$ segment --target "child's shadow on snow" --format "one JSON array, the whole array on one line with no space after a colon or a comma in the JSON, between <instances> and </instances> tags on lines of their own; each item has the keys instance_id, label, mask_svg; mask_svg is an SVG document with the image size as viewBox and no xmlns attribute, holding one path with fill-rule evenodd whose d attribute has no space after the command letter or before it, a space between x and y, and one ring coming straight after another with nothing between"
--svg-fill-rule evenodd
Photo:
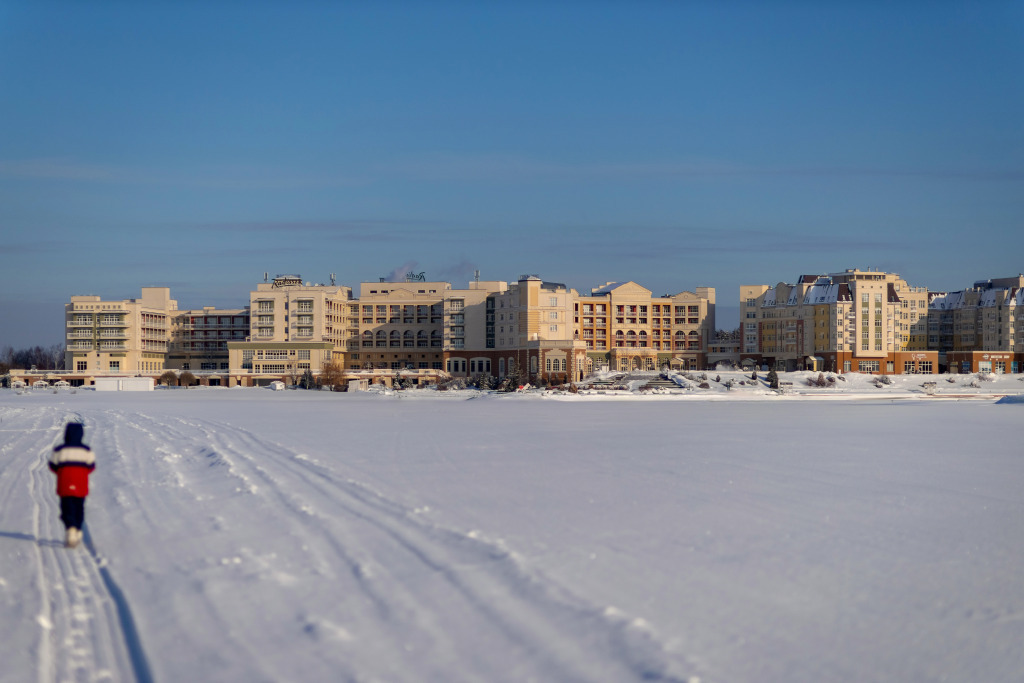
<instances>
[{"instance_id":1,"label":"child's shadow on snow","mask_svg":"<svg viewBox=\"0 0 1024 683\"><path fill-rule=\"evenodd\" d=\"M43 540L37 539L34 535L15 532L10 532L0 531L0 538L8 538L16 540L20 540L36 542L41 547L64 547L64 541L54 540Z\"/></svg>"}]
</instances>

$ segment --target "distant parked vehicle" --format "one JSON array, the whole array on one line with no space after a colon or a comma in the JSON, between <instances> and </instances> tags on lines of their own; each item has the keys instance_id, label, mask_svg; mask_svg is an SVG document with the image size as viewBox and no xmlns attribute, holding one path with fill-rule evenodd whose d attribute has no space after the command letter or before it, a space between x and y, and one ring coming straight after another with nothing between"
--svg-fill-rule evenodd
<instances>
[{"instance_id":1,"label":"distant parked vehicle","mask_svg":"<svg viewBox=\"0 0 1024 683\"><path fill-rule=\"evenodd\" d=\"M70 383L65 380L58 380L52 385L56 388L70 388Z\"/></svg>"},{"instance_id":2,"label":"distant parked vehicle","mask_svg":"<svg viewBox=\"0 0 1024 683\"><path fill-rule=\"evenodd\" d=\"M44 380L38 380L33 383L33 388L49 388L49 383Z\"/></svg>"}]
</instances>

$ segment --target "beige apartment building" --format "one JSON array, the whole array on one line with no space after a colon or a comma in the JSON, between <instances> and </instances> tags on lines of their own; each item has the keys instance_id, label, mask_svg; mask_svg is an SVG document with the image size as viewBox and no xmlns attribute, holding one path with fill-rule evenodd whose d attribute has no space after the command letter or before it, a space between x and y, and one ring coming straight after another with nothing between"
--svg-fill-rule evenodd
<instances>
[{"instance_id":1,"label":"beige apartment building","mask_svg":"<svg viewBox=\"0 0 1024 683\"><path fill-rule=\"evenodd\" d=\"M66 340L65 369L85 378L115 374L150 374L164 372L174 315L177 310L177 302L171 298L167 287L142 287L140 298L115 301L106 301L95 295L73 296L65 308Z\"/></svg>"},{"instance_id":2,"label":"beige apartment building","mask_svg":"<svg viewBox=\"0 0 1024 683\"><path fill-rule=\"evenodd\" d=\"M229 373L228 341L246 338L249 325L249 309L222 310L209 307L197 310L179 310L167 287L143 287L139 299L103 300L96 295L73 296L65 308L66 335L65 366L70 381L76 384L90 384L96 377L115 375L143 375L157 377L166 370L216 373L220 375L204 377L204 383L219 384Z\"/></svg>"},{"instance_id":3,"label":"beige apartment building","mask_svg":"<svg viewBox=\"0 0 1024 683\"><path fill-rule=\"evenodd\" d=\"M686 291L673 296L653 297L651 291L634 282L611 283L592 289L589 295L576 297L574 317L579 337L586 346L588 358L584 372L589 373L602 366L615 370L655 370L667 367L678 369L702 369L707 367L709 345L715 334L715 289L701 286L694 292Z\"/></svg>"},{"instance_id":4,"label":"beige apartment building","mask_svg":"<svg viewBox=\"0 0 1024 683\"><path fill-rule=\"evenodd\" d=\"M973 287L961 291L936 293L930 299L929 347L938 349L944 356L944 364L950 372L970 373L975 372L1024 372L1024 349L1020 343L1024 336L1024 274L1016 277L995 279L975 282Z\"/></svg>"},{"instance_id":5,"label":"beige apartment building","mask_svg":"<svg viewBox=\"0 0 1024 683\"><path fill-rule=\"evenodd\" d=\"M243 341L249 336L250 320L249 307L237 309L217 309L213 307L205 307L201 309L176 311L171 318L171 332L165 362L165 368L180 372L228 374L230 368L228 342ZM212 384L220 384L220 376Z\"/></svg>"},{"instance_id":6,"label":"beige apartment building","mask_svg":"<svg viewBox=\"0 0 1024 683\"><path fill-rule=\"evenodd\" d=\"M795 284L779 283L773 287L765 285L745 285L740 287L741 359L745 366L767 366L789 371L801 369L892 374L938 372L938 351L928 349L928 293L926 288L911 286L897 274L871 270L850 269L840 273L800 276Z\"/></svg>"},{"instance_id":7,"label":"beige apartment building","mask_svg":"<svg viewBox=\"0 0 1024 683\"><path fill-rule=\"evenodd\" d=\"M351 287L333 284L304 282L300 276L286 274L264 279L249 295L249 328L244 336L227 341L229 385L254 386L282 380L293 385L307 370L318 375L328 363L335 362L343 366L348 341L353 335L353 308Z\"/></svg>"},{"instance_id":8,"label":"beige apartment building","mask_svg":"<svg viewBox=\"0 0 1024 683\"><path fill-rule=\"evenodd\" d=\"M493 345L491 354L496 377L519 376L526 381L537 383L558 383L577 380L582 376L586 363L586 347L578 338L573 315L577 293L564 284L545 281L537 275L523 275L504 292L493 297L492 305Z\"/></svg>"},{"instance_id":9,"label":"beige apartment building","mask_svg":"<svg viewBox=\"0 0 1024 683\"><path fill-rule=\"evenodd\" d=\"M492 373L488 343L494 340L488 336L488 300L507 289L507 282L474 280L464 289L454 289L449 282L412 280L404 282L360 283L358 349L349 353L347 370L414 371L428 379L436 379L442 371L456 377Z\"/></svg>"}]
</instances>

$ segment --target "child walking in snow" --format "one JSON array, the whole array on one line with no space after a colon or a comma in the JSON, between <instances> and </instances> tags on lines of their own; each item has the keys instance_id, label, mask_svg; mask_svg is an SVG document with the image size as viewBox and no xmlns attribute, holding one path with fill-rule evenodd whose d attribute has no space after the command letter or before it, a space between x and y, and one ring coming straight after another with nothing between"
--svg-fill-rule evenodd
<instances>
[{"instance_id":1,"label":"child walking in snow","mask_svg":"<svg viewBox=\"0 0 1024 683\"><path fill-rule=\"evenodd\" d=\"M66 528L66 547L72 548L78 545L82 537L82 529L84 522L84 504L88 491L89 476L95 468L95 460L90 448L82 443L84 428L82 424L73 422L66 425L64 444L55 448L49 462L50 469L56 474L57 480L56 490L61 502L61 518Z\"/></svg>"}]
</instances>

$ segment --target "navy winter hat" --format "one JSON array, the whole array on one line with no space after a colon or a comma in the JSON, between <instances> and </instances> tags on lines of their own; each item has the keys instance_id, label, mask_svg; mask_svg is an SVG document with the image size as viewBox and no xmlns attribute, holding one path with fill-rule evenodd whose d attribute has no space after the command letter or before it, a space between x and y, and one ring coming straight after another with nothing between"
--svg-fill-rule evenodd
<instances>
[{"instance_id":1,"label":"navy winter hat","mask_svg":"<svg viewBox=\"0 0 1024 683\"><path fill-rule=\"evenodd\" d=\"M84 426L80 423L73 422L66 425L65 438L65 445L82 445L84 433Z\"/></svg>"}]
</instances>

